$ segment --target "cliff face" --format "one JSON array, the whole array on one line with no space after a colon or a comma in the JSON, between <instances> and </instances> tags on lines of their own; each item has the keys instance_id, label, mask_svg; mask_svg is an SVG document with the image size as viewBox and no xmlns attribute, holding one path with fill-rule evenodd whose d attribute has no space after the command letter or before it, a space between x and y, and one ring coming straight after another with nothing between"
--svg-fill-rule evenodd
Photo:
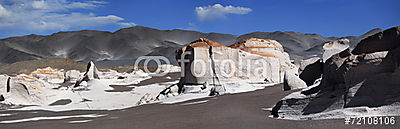
<instances>
[{"instance_id":1,"label":"cliff face","mask_svg":"<svg viewBox=\"0 0 400 129\"><path fill-rule=\"evenodd\" d=\"M267 81L273 83L279 83L283 82L284 71L290 71L297 72L297 67L291 64L288 54L284 52L282 46L277 41L265 39L250 38L250 39L243 40L228 47L207 39L200 39L192 42L178 51L176 57L178 61L184 59L188 60L182 65L180 66L185 68L184 75L185 83L194 83L198 84L207 83L215 83L216 80L226 81L249 80L260 82Z\"/></svg>"}]
</instances>

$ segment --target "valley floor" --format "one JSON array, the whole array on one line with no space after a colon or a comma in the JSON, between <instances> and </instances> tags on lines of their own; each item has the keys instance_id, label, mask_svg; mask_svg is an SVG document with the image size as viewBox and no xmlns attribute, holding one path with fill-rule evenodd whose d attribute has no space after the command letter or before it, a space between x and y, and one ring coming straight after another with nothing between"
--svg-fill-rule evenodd
<instances>
[{"instance_id":1,"label":"valley floor","mask_svg":"<svg viewBox=\"0 0 400 129\"><path fill-rule=\"evenodd\" d=\"M10 129L14 128L25 129L29 128L46 129L60 129L64 128L69 129L86 129L90 128L103 129L136 128L153 128L157 129L164 128L230 128L272 128L279 129L288 128L292 129L294 128L299 129L322 128L326 129L333 128L400 128L400 122L393 125L344 125L344 119L328 120L310 120L302 121L275 119L269 117L270 112L264 109L273 107L275 103L293 91L288 91L282 92L282 85L277 85L251 92L224 95L216 97L194 100L172 104L149 104L125 109L109 111L65 111L61 112L41 111L16 111L4 110L0 111L0 121L4 121L0 124L0 128L5 128ZM396 123L400 118L396 117ZM3 123L8 121L12 123Z\"/></svg>"}]
</instances>

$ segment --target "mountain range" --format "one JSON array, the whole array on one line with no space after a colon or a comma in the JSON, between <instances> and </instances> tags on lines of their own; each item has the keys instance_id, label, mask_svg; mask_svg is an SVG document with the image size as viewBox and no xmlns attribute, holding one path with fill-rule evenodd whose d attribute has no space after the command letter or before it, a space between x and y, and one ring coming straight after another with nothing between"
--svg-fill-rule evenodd
<instances>
[{"instance_id":1,"label":"mountain range","mask_svg":"<svg viewBox=\"0 0 400 129\"><path fill-rule=\"evenodd\" d=\"M134 26L136 27L124 28L114 32L90 30L60 32L45 36L32 34L30 35L0 39L0 64L8 64L22 61L38 59L59 58L65 58L80 62L97 61L101 65L115 65L115 62L125 64L131 64L131 61L143 55L160 55L170 57L174 57L175 50L199 38L206 38L210 40L215 41L227 46L244 39L251 38L260 38L277 40L291 56L293 58L298 58L302 59L320 55L323 43L337 39L340 37L324 37L317 34L305 34L297 32L283 32L279 31L271 32L255 32L242 35L236 35L217 33L203 33L195 31L181 30L177 29L171 30L161 30L140 26ZM341 38L348 38L352 44L356 44L362 39L381 31L381 29L374 29L360 36L350 36Z\"/></svg>"}]
</instances>

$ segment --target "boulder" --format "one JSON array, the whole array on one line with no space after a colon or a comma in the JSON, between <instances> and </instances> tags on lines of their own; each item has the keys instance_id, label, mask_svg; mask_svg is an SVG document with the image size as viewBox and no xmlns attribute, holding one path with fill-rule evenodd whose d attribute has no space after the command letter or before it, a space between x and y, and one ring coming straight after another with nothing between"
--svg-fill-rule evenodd
<instances>
[{"instance_id":1,"label":"boulder","mask_svg":"<svg viewBox=\"0 0 400 129\"><path fill-rule=\"evenodd\" d=\"M285 72L284 76L283 89L284 91L291 90L306 88L307 86L307 84L296 75L293 73L286 71L288 72Z\"/></svg>"},{"instance_id":2,"label":"boulder","mask_svg":"<svg viewBox=\"0 0 400 129\"><path fill-rule=\"evenodd\" d=\"M331 56L336 54L344 50L349 48L350 44L349 46L350 41L347 39L339 39L337 40L336 40L326 43L323 45L322 60L324 62L330 58Z\"/></svg>"}]
</instances>

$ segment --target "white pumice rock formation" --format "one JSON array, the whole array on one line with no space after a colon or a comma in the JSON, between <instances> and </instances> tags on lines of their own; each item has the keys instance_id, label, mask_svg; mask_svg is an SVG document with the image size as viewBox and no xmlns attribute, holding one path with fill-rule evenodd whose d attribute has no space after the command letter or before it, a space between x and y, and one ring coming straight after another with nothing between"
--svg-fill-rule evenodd
<instances>
[{"instance_id":1,"label":"white pumice rock formation","mask_svg":"<svg viewBox=\"0 0 400 129\"><path fill-rule=\"evenodd\" d=\"M99 72L97 68L93 62L91 61L90 61L87 66L87 69L85 74L83 75L86 76L87 76L89 80L94 79L100 79L99 74Z\"/></svg>"},{"instance_id":2,"label":"white pumice rock formation","mask_svg":"<svg viewBox=\"0 0 400 129\"><path fill-rule=\"evenodd\" d=\"M184 70L184 76L181 81L185 83L194 84L203 84L205 83L212 84L218 81L227 81L248 80L254 82L263 82L267 81L271 83L282 83L284 78L284 71L290 71L297 74L298 70L296 66L291 63L288 54L284 52L282 47L278 42L274 40L251 38L243 40L228 47L206 39L200 39L192 42L177 52L176 58L179 61L183 59L184 63L179 63Z\"/></svg>"},{"instance_id":3,"label":"white pumice rock formation","mask_svg":"<svg viewBox=\"0 0 400 129\"><path fill-rule=\"evenodd\" d=\"M90 80L96 79L100 79L99 73L100 75L100 73L95 65L91 60L87 65L87 68L85 74L81 78L77 80L74 87L78 87L83 81L87 81L86 82Z\"/></svg>"}]
</instances>

